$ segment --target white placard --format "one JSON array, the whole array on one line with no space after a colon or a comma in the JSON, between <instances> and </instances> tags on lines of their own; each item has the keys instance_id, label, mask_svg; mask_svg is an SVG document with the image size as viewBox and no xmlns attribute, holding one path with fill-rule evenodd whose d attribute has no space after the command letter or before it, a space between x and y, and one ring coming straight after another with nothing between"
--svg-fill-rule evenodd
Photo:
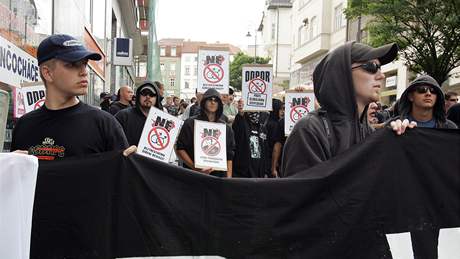
<instances>
[{"instance_id":1,"label":"white placard","mask_svg":"<svg viewBox=\"0 0 460 259\"><path fill-rule=\"evenodd\" d=\"M313 92L309 91L304 92L287 92L285 99L285 127L284 131L286 136L290 134L294 126L299 120L305 116L310 112L314 110L315 97Z\"/></svg>"},{"instance_id":2,"label":"white placard","mask_svg":"<svg viewBox=\"0 0 460 259\"><path fill-rule=\"evenodd\" d=\"M144 156L167 163L169 162L175 143L177 137L183 124L183 121L156 108L153 106L150 110L144 126L137 150L137 153Z\"/></svg>"},{"instance_id":3,"label":"white placard","mask_svg":"<svg viewBox=\"0 0 460 259\"><path fill-rule=\"evenodd\" d=\"M224 50L206 49L200 48L198 55L198 71L197 92L203 93L207 90L211 88L216 89L219 93L224 94L228 94L229 90L229 52Z\"/></svg>"},{"instance_id":4,"label":"white placard","mask_svg":"<svg viewBox=\"0 0 460 259\"><path fill-rule=\"evenodd\" d=\"M217 123L195 120L194 133L194 159L195 167L203 169L210 168L214 170L227 171L227 161L226 138L226 124L222 123Z\"/></svg>"},{"instance_id":5,"label":"white placard","mask_svg":"<svg viewBox=\"0 0 460 259\"><path fill-rule=\"evenodd\" d=\"M0 81L13 86L18 87L24 82L35 82L40 80L39 73L38 64L37 59L7 40L0 36Z\"/></svg>"},{"instance_id":6,"label":"white placard","mask_svg":"<svg viewBox=\"0 0 460 259\"><path fill-rule=\"evenodd\" d=\"M244 65L242 69L242 85L243 111L272 111L272 93L273 69L271 65Z\"/></svg>"},{"instance_id":7,"label":"white placard","mask_svg":"<svg viewBox=\"0 0 460 259\"><path fill-rule=\"evenodd\" d=\"M45 101L46 94L45 87L42 83L32 83L34 84L29 86L25 85L20 89L24 103L25 111L27 113L28 113L39 108L44 105Z\"/></svg>"}]
</instances>

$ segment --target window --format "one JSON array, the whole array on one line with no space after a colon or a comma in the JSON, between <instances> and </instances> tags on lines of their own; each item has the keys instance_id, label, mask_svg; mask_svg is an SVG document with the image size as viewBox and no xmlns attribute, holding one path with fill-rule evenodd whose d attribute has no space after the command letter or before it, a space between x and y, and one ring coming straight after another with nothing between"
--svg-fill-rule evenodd
<instances>
[{"instance_id":1,"label":"window","mask_svg":"<svg viewBox=\"0 0 460 259\"><path fill-rule=\"evenodd\" d=\"M170 69L171 71L175 71L176 69L176 65L177 64L174 63L170 64Z\"/></svg>"},{"instance_id":2,"label":"window","mask_svg":"<svg viewBox=\"0 0 460 259\"><path fill-rule=\"evenodd\" d=\"M189 89L190 88L190 84L188 80L186 80L184 86L185 89Z\"/></svg>"},{"instance_id":3,"label":"window","mask_svg":"<svg viewBox=\"0 0 460 259\"><path fill-rule=\"evenodd\" d=\"M166 56L166 51L165 47L160 47L160 56Z\"/></svg>"},{"instance_id":4,"label":"window","mask_svg":"<svg viewBox=\"0 0 460 259\"><path fill-rule=\"evenodd\" d=\"M199 61L198 60L198 56L195 56L194 59L195 62Z\"/></svg>"},{"instance_id":5,"label":"window","mask_svg":"<svg viewBox=\"0 0 460 259\"><path fill-rule=\"evenodd\" d=\"M163 71L165 70L165 64L164 63L160 63L160 70Z\"/></svg>"},{"instance_id":6,"label":"window","mask_svg":"<svg viewBox=\"0 0 460 259\"><path fill-rule=\"evenodd\" d=\"M185 75L189 76L190 74L190 66L186 65L185 68Z\"/></svg>"},{"instance_id":7,"label":"window","mask_svg":"<svg viewBox=\"0 0 460 259\"><path fill-rule=\"evenodd\" d=\"M176 47L171 47L171 56L176 56Z\"/></svg>"},{"instance_id":8,"label":"window","mask_svg":"<svg viewBox=\"0 0 460 259\"><path fill-rule=\"evenodd\" d=\"M302 44L302 34L303 26L300 26L298 29L298 38L297 45L299 48Z\"/></svg>"},{"instance_id":9,"label":"window","mask_svg":"<svg viewBox=\"0 0 460 259\"><path fill-rule=\"evenodd\" d=\"M271 39L274 40L275 40L276 32L276 24L274 23L272 23L271 32Z\"/></svg>"},{"instance_id":10,"label":"window","mask_svg":"<svg viewBox=\"0 0 460 259\"><path fill-rule=\"evenodd\" d=\"M334 13L334 31L336 31L342 28L345 24L345 17L343 11L343 5L341 4L336 7L335 6Z\"/></svg>"},{"instance_id":11,"label":"window","mask_svg":"<svg viewBox=\"0 0 460 259\"><path fill-rule=\"evenodd\" d=\"M175 86L175 78L170 78L170 86L173 87Z\"/></svg>"},{"instance_id":12,"label":"window","mask_svg":"<svg viewBox=\"0 0 460 259\"><path fill-rule=\"evenodd\" d=\"M98 0L94 1L91 2L93 2L92 11L92 32L97 42L100 46L105 52L105 46L104 42L105 36L106 18L105 14L106 12L106 1L104 0Z\"/></svg>"},{"instance_id":13,"label":"window","mask_svg":"<svg viewBox=\"0 0 460 259\"><path fill-rule=\"evenodd\" d=\"M195 67L194 72L194 76L197 76L198 72L198 67Z\"/></svg>"},{"instance_id":14,"label":"window","mask_svg":"<svg viewBox=\"0 0 460 259\"><path fill-rule=\"evenodd\" d=\"M314 38L318 33L316 17L312 17L310 21L310 25L309 29L310 27L309 34L310 34L309 36L310 40Z\"/></svg>"}]
</instances>

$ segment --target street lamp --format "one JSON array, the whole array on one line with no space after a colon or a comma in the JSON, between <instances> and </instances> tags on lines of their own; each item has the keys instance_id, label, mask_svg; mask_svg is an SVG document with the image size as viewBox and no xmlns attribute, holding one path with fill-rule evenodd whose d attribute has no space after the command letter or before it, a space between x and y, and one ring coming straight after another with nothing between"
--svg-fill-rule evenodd
<instances>
[{"instance_id":1,"label":"street lamp","mask_svg":"<svg viewBox=\"0 0 460 259\"><path fill-rule=\"evenodd\" d=\"M257 31L255 31L254 34L255 43L254 46L254 60L253 62L255 65L256 61L257 41ZM249 30L248 33L247 32L246 37L248 37L248 38L252 36Z\"/></svg>"}]
</instances>

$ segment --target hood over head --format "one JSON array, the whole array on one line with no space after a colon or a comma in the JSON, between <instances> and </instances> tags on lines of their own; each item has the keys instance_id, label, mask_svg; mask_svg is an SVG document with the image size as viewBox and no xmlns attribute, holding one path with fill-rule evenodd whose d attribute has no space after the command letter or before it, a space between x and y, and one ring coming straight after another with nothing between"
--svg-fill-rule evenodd
<instances>
[{"instance_id":1,"label":"hood over head","mask_svg":"<svg viewBox=\"0 0 460 259\"><path fill-rule=\"evenodd\" d=\"M450 107L447 113L447 118L456 124L459 129L460 127L460 103L458 103Z\"/></svg>"},{"instance_id":2,"label":"hood over head","mask_svg":"<svg viewBox=\"0 0 460 259\"><path fill-rule=\"evenodd\" d=\"M405 90L402 95L400 99L399 107L399 113L401 118L404 119L409 115L412 109L412 103L409 99L409 93L415 90L416 87L422 85L426 85L434 87L437 96L435 104L433 108L433 115L437 122L445 123L446 117L444 109L445 103L445 99L444 94L436 80L430 76L426 75L422 75L413 80Z\"/></svg>"},{"instance_id":3,"label":"hood over head","mask_svg":"<svg viewBox=\"0 0 460 259\"><path fill-rule=\"evenodd\" d=\"M216 118L220 119L223 113L223 103L221 99L221 96L219 92L213 88L210 88L204 93L200 103L200 113L202 116L206 116L205 111L205 104L207 100L213 97L217 97L218 101L218 108L216 114Z\"/></svg>"},{"instance_id":4,"label":"hood over head","mask_svg":"<svg viewBox=\"0 0 460 259\"><path fill-rule=\"evenodd\" d=\"M280 100L276 99L272 99L272 108L273 108L271 112L270 113L270 119L278 121L280 119L279 115L279 111L282 107L283 106L283 102Z\"/></svg>"},{"instance_id":5,"label":"hood over head","mask_svg":"<svg viewBox=\"0 0 460 259\"><path fill-rule=\"evenodd\" d=\"M327 54L318 64L315 68L313 74L314 92L315 96L321 107L321 110L327 112L327 116L331 121L336 141L335 152L341 152L347 149L352 145L361 142L365 137L362 128L370 129L366 116L367 112L367 108L363 111L363 116L359 117L352 76L351 64L355 62L362 62L374 59L379 59L382 65L392 61L396 56L398 48L396 44L390 44L377 48L373 48L360 43L348 42Z\"/></svg>"},{"instance_id":6,"label":"hood over head","mask_svg":"<svg viewBox=\"0 0 460 259\"><path fill-rule=\"evenodd\" d=\"M159 108L157 109L162 109L160 103L159 94L159 90L155 84L153 82L149 81L144 81L142 84L137 87L136 92L136 107L139 108L140 106L140 94L142 90L147 89L148 89L153 92L156 96L156 101L154 107Z\"/></svg>"}]
</instances>

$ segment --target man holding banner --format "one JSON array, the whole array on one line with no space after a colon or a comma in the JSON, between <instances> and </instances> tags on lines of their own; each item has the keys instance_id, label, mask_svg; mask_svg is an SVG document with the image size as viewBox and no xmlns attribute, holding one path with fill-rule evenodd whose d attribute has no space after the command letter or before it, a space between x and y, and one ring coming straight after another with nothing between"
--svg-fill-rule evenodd
<instances>
[{"instance_id":1,"label":"man holding banner","mask_svg":"<svg viewBox=\"0 0 460 259\"><path fill-rule=\"evenodd\" d=\"M377 48L372 48L364 44L349 42L329 53L316 67L313 74L314 88L314 94L321 106L320 110L309 113L297 123L286 142L282 162L282 176L288 176L299 173L321 162L329 159L343 152L356 144L361 142L374 131L368 122L366 114L367 106L372 102L378 101L379 91L383 84L385 77L380 68L383 65L395 60L399 47L395 44L390 44ZM395 130L402 134L408 124L399 122L399 126ZM410 127L414 127L413 123Z\"/></svg>"},{"instance_id":2,"label":"man holding banner","mask_svg":"<svg viewBox=\"0 0 460 259\"><path fill-rule=\"evenodd\" d=\"M230 126L226 125L226 146L227 172L215 171L211 168L201 169L196 168L194 160L195 149L200 147L195 147L194 142L194 136L195 120L207 121L217 123L225 123L221 118L223 111L223 104L219 93L215 89L211 88L204 93L200 104L200 114L196 116L191 117L185 121L182 129L178 137L176 148L176 154L184 163L184 167L207 174L208 174L220 177L232 177L232 161L234 154L234 147L235 145L233 132Z\"/></svg>"},{"instance_id":3,"label":"man holding banner","mask_svg":"<svg viewBox=\"0 0 460 259\"><path fill-rule=\"evenodd\" d=\"M13 132L11 151L21 150L37 157L42 160L54 160L72 156L81 156L87 154L125 149L127 145L126 138L120 125L110 114L81 102L77 97L87 93L88 83L88 75L87 66L88 60L100 60L101 56L97 53L88 51L79 41L68 35L52 35L40 43L37 52L37 56L40 74L46 88L46 95L45 104L40 108L25 115L19 119Z\"/></svg>"}]
</instances>

